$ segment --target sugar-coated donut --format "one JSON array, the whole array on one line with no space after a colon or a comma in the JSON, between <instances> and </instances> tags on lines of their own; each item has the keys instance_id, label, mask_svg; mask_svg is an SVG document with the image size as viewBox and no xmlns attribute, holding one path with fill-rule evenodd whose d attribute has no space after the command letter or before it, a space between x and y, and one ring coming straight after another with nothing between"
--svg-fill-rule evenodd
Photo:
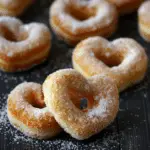
<instances>
[{"instance_id":1,"label":"sugar-coated donut","mask_svg":"<svg viewBox=\"0 0 150 150\"><path fill-rule=\"evenodd\" d=\"M17 16L21 14L33 1L34 0L0 0L0 15L5 16L5 15L10 16Z\"/></svg>"},{"instance_id":2,"label":"sugar-coated donut","mask_svg":"<svg viewBox=\"0 0 150 150\"><path fill-rule=\"evenodd\" d=\"M63 39L68 43L73 45L84 39L88 37L95 36L102 36L107 37L111 35L116 29L118 20L118 14L114 5L110 3L105 0L92 0L88 1L84 0L83 1L79 0L55 0L50 9L50 23L54 31L58 36L59 37Z\"/></svg>"},{"instance_id":3,"label":"sugar-coated donut","mask_svg":"<svg viewBox=\"0 0 150 150\"><path fill-rule=\"evenodd\" d=\"M143 47L134 40L129 38L120 38L111 42L109 42L105 39L100 37L93 37L85 40L79 43L76 47L73 53L72 59L74 68L80 72L80 73L86 77L88 77L103 73L104 73L108 76L114 79L120 91L121 91L134 84L137 83L143 79L147 70L148 60L147 56Z\"/></svg>"},{"instance_id":4,"label":"sugar-coated donut","mask_svg":"<svg viewBox=\"0 0 150 150\"><path fill-rule=\"evenodd\" d=\"M19 85L12 91L8 97L8 100L7 111L10 122L14 127L21 131L26 135L32 137L42 139L46 139L56 135L57 134L61 131L60 127L57 123L54 118L49 111L47 107L45 107L43 94L42 92L42 88L40 84L38 84L30 82L28 83L26 82Z\"/></svg>"},{"instance_id":5,"label":"sugar-coated donut","mask_svg":"<svg viewBox=\"0 0 150 150\"><path fill-rule=\"evenodd\" d=\"M50 51L51 41L50 43L51 37L50 32L48 28L44 24L38 23L32 23L24 25L23 25L21 21L15 18L11 17L0 17L0 67L3 71L12 72L24 70L28 69L39 63L43 62L48 56Z\"/></svg>"},{"instance_id":6,"label":"sugar-coated donut","mask_svg":"<svg viewBox=\"0 0 150 150\"><path fill-rule=\"evenodd\" d=\"M150 1L145 1L140 7L138 11L138 22L140 35L147 41L150 42Z\"/></svg>"},{"instance_id":7,"label":"sugar-coated donut","mask_svg":"<svg viewBox=\"0 0 150 150\"><path fill-rule=\"evenodd\" d=\"M116 5L120 15L128 14L134 12L137 8L138 10L138 8L140 5L144 0L106 0L114 4L115 5Z\"/></svg>"},{"instance_id":8,"label":"sugar-coated donut","mask_svg":"<svg viewBox=\"0 0 150 150\"><path fill-rule=\"evenodd\" d=\"M114 120L118 111L118 90L114 82L110 79L102 75L98 75L90 78L86 80L83 76L76 71L72 69L63 69L65 70L60 70L48 76L43 85L43 91L45 96L44 100L51 113L53 114L56 120L64 130L70 134L73 137L79 140L86 139L99 132L107 126ZM76 102L82 98L86 98L88 101L88 107L82 110L73 103Z\"/></svg>"}]
</instances>

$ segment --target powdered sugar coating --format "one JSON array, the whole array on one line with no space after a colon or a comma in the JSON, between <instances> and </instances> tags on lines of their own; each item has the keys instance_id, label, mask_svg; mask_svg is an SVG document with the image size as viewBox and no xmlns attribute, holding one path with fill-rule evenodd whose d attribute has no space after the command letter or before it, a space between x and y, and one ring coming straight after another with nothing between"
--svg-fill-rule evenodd
<instances>
[{"instance_id":1,"label":"powdered sugar coating","mask_svg":"<svg viewBox=\"0 0 150 150\"><path fill-rule=\"evenodd\" d=\"M139 20L143 21L144 22L149 24L150 20L150 16L149 18L150 14L150 1L147 1L143 2L143 3L140 7L138 11Z\"/></svg>"},{"instance_id":2,"label":"powdered sugar coating","mask_svg":"<svg viewBox=\"0 0 150 150\"><path fill-rule=\"evenodd\" d=\"M51 36L48 27L47 28L44 24L38 23L32 23L25 25L23 25L21 21L15 18L11 17L0 17L0 68L3 70L11 72L20 70L24 70L30 68L36 64L40 63L46 59L49 53L51 44L50 45ZM12 40L10 39L8 38L12 38Z\"/></svg>"},{"instance_id":3,"label":"powdered sugar coating","mask_svg":"<svg viewBox=\"0 0 150 150\"><path fill-rule=\"evenodd\" d=\"M150 9L150 1L147 1L145 2L141 5L139 9L139 13L142 15L144 15L148 13Z\"/></svg>"},{"instance_id":4,"label":"powdered sugar coating","mask_svg":"<svg viewBox=\"0 0 150 150\"><path fill-rule=\"evenodd\" d=\"M77 32L80 28L84 29L89 28L91 28L91 30L94 30L98 28L102 28L107 25L107 26L112 23L114 18L112 17L114 12L114 8L109 4L105 2L102 0L83 1L77 0L78 1L73 0L69 0L61 1L57 0L59 1L55 2L51 8L51 16L57 16L60 20L62 22L62 26L63 26L68 29L74 34L77 34ZM95 17L91 17L91 18L82 22L79 21L75 19L71 16L66 13L65 14L65 9L66 5L71 5L71 4L76 6L77 7L81 8L86 6L90 8L95 7L100 7L97 12L97 14ZM60 11L57 11L58 10ZM75 23L72 23L73 22Z\"/></svg>"},{"instance_id":5,"label":"powdered sugar coating","mask_svg":"<svg viewBox=\"0 0 150 150\"><path fill-rule=\"evenodd\" d=\"M30 82L31 83L24 82L16 87L10 94L8 97L8 107L7 105L8 117L9 119L11 124L21 131L26 135L32 137L42 139L49 138L59 133L60 132L60 128L53 117L50 113L47 107L45 107L44 106L42 91L41 86L42 85L38 84ZM38 108L35 107L40 107ZM41 107L45 108L40 108Z\"/></svg>"},{"instance_id":6,"label":"powdered sugar coating","mask_svg":"<svg viewBox=\"0 0 150 150\"><path fill-rule=\"evenodd\" d=\"M0 44L0 53L7 55L7 53L11 51L12 55L12 56L17 54L15 53L22 53L28 50L29 51L30 51L34 48L35 48L40 45L44 45L50 38L49 30L44 24L36 23L31 23L27 25L23 25L23 23L19 20L15 18L11 17L0 17L0 26L4 26L9 30L16 36L17 40L17 42L13 42L8 40L4 37L3 36L2 32L1 31ZM27 38L25 40L21 41L19 41L20 36L24 36L21 34L27 34Z\"/></svg>"},{"instance_id":7,"label":"powdered sugar coating","mask_svg":"<svg viewBox=\"0 0 150 150\"><path fill-rule=\"evenodd\" d=\"M117 88L112 80L104 76L97 76L90 78L87 80L81 75L73 69L66 69L57 71L49 76L43 84L44 100L47 106L57 121L65 131L69 133L73 137L80 140L86 139L95 134L96 134L106 127L109 123L113 121L118 111L118 92ZM85 97L88 99L88 106L87 111L84 112L78 108L73 104L71 100L74 99L75 104L79 99Z\"/></svg>"},{"instance_id":8,"label":"powdered sugar coating","mask_svg":"<svg viewBox=\"0 0 150 150\"><path fill-rule=\"evenodd\" d=\"M21 14L32 2L32 0L27 0L23 1L17 0L0 0L0 15L1 15L16 16Z\"/></svg>"},{"instance_id":9,"label":"powdered sugar coating","mask_svg":"<svg viewBox=\"0 0 150 150\"><path fill-rule=\"evenodd\" d=\"M100 100L99 99L99 104L98 108L96 108L92 110L90 110L88 116L91 118L95 116L99 116L101 114L102 117L105 118L107 117L107 113L110 113L108 107L107 107L109 103L112 103L112 101L109 101L105 99L99 98Z\"/></svg>"},{"instance_id":10,"label":"powdered sugar coating","mask_svg":"<svg viewBox=\"0 0 150 150\"><path fill-rule=\"evenodd\" d=\"M126 38L122 38L112 41L111 43L104 39L100 37L92 37L94 38L89 38L85 40L78 44L73 53L73 64L75 69L76 69L82 74L87 77L96 75L97 74L105 73L115 80L120 91L121 91L130 86L142 80L145 75L147 68L148 59L144 49L142 46L132 39ZM92 50L95 54L95 56L90 55ZM108 66L112 64L112 67ZM106 64L109 63L109 65Z\"/></svg>"},{"instance_id":11,"label":"powdered sugar coating","mask_svg":"<svg viewBox=\"0 0 150 150\"><path fill-rule=\"evenodd\" d=\"M89 1L71 0L66 0L62 1L60 0L56 0L51 7L50 11L51 21L50 21L53 28L55 32L59 35L63 36L66 38L67 36L71 38L71 36L76 36L71 40L83 39L86 37L99 34L99 35L110 36L114 31L116 27L117 19L117 13L115 7L106 1L104 0L93 0ZM68 9L70 8L70 10L72 6L76 9L76 13L80 14L81 13L85 13L85 12L93 14L93 15L84 20L79 20L69 13ZM107 28L107 33L104 34L105 28ZM108 30L109 26L113 27L111 28L113 29ZM57 25L56 20L58 20L58 24Z\"/></svg>"},{"instance_id":12,"label":"powdered sugar coating","mask_svg":"<svg viewBox=\"0 0 150 150\"><path fill-rule=\"evenodd\" d=\"M7 7L14 7L18 6L19 3L20 5L20 0L14 0L16 1L12 0L0 0L0 5Z\"/></svg>"},{"instance_id":13,"label":"powdered sugar coating","mask_svg":"<svg viewBox=\"0 0 150 150\"><path fill-rule=\"evenodd\" d=\"M90 142L83 144L80 147L80 141L77 141L71 138L71 137L64 133L63 132L64 136L55 138L56 139L50 140L36 140L25 136L19 132L11 126L7 117L7 113L6 104L5 102L0 108L0 132L4 134L4 136L0 135L6 140L10 138L11 136L11 140L8 144L7 142L8 145L13 145L17 146L21 144L19 143L25 143L23 144L29 145L36 149L40 150L47 149L51 149L68 150L78 150L89 149L89 147L93 149L103 149L108 148L110 144L112 144L117 147L118 147L119 143L118 136L120 136L116 133L113 133L109 132L109 130L113 129L111 127L107 132L107 129L105 132L102 137L94 140L94 142ZM3 99L6 99L6 95L5 98ZM1 96L0 99L2 98Z\"/></svg>"}]
</instances>

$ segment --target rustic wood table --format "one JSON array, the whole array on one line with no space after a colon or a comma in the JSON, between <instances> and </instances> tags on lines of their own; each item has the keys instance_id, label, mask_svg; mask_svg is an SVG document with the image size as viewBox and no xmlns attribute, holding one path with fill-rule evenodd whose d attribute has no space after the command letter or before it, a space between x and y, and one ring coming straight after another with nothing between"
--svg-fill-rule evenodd
<instances>
[{"instance_id":1,"label":"rustic wood table","mask_svg":"<svg viewBox=\"0 0 150 150\"><path fill-rule=\"evenodd\" d=\"M65 42L58 40L56 36L53 33L52 41L52 45L51 54L48 60L44 63L30 70L25 72L15 73L5 73L0 71L0 150L39 150L51 149L66 150L88 150L92 149L99 150L146 150L150 149L150 101L149 97L150 89L150 68L148 68L147 76L145 78L141 83L121 93L120 98L120 109L117 117L113 123L100 133L97 135L92 137L88 140L82 141L78 141L72 138L64 132L52 139L44 141L45 140L37 140L26 137L21 133L12 127L9 123L7 118L6 107L6 102L8 93L18 84L25 81L31 81L39 83L43 83L46 76L58 69L68 68L72 67L71 58L73 47L68 46ZM137 14L133 12L133 14L122 17L120 17L118 30L110 40L121 37L129 37L133 38L142 44L146 48L148 56L150 57L150 43L146 43L139 35L137 28ZM53 1L49 0L37 0L20 18L24 23L34 22L33 21L45 23L49 26L49 7Z\"/></svg>"}]
</instances>

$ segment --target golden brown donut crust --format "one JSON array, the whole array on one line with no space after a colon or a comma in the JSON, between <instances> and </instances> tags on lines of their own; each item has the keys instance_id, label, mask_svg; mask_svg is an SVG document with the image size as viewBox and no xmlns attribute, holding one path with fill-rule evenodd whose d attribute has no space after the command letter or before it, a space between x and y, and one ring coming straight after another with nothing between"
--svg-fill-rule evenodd
<instances>
[{"instance_id":1,"label":"golden brown donut crust","mask_svg":"<svg viewBox=\"0 0 150 150\"><path fill-rule=\"evenodd\" d=\"M30 82L28 83L26 82L19 85L9 94L8 99L7 107L8 117L10 121L11 124L19 130L23 132L25 135L36 138L43 139L49 138L59 133L61 130L60 126L57 124L54 118L49 111L47 107L46 108L43 99L45 98L43 97L42 88L40 84Z\"/></svg>"},{"instance_id":2,"label":"golden brown donut crust","mask_svg":"<svg viewBox=\"0 0 150 150\"><path fill-rule=\"evenodd\" d=\"M30 0L22 0L24 1L20 0L0 0L0 15L3 16L16 16L21 15L26 8L34 1Z\"/></svg>"},{"instance_id":3,"label":"golden brown donut crust","mask_svg":"<svg viewBox=\"0 0 150 150\"><path fill-rule=\"evenodd\" d=\"M51 38L50 32L48 28L43 24L37 23L32 23L25 25L23 25L21 21L15 18L11 17L0 17L0 67L3 71L12 72L24 70L28 69L32 67L37 64L39 64L45 60L49 55L51 44L50 42Z\"/></svg>"},{"instance_id":4,"label":"golden brown donut crust","mask_svg":"<svg viewBox=\"0 0 150 150\"><path fill-rule=\"evenodd\" d=\"M65 69L63 70L59 70L47 77L43 85L43 91L45 96L44 100L51 113L53 114L56 120L64 130L70 134L73 137L79 140L86 139L99 132L111 123L115 118L118 111L119 102L118 101L118 90L115 84L111 79L104 76L97 76L90 78L86 80L83 76L76 71L72 69ZM88 98L88 106L85 110L81 110L78 106L73 103L78 102L81 98Z\"/></svg>"},{"instance_id":5,"label":"golden brown donut crust","mask_svg":"<svg viewBox=\"0 0 150 150\"><path fill-rule=\"evenodd\" d=\"M118 18L118 14L115 7L111 4L107 2L104 0L93 0L89 1L71 0L66 0L62 1L60 0L56 0L52 5L50 9L50 23L54 31L58 36L59 38L63 39L68 43L73 45L86 38L92 36L98 35L106 37L108 37L116 30L117 26Z\"/></svg>"},{"instance_id":6,"label":"golden brown donut crust","mask_svg":"<svg viewBox=\"0 0 150 150\"><path fill-rule=\"evenodd\" d=\"M147 69L148 59L144 49L142 46L132 39L126 38L122 38L109 42L105 39L100 37L92 37L94 38L89 38L79 43L76 47L73 53L72 59L73 63L73 67L86 77L88 77L103 73L114 79L120 91L121 91L134 84L142 80L144 77Z\"/></svg>"},{"instance_id":7,"label":"golden brown donut crust","mask_svg":"<svg viewBox=\"0 0 150 150\"><path fill-rule=\"evenodd\" d=\"M143 38L144 39L149 42L150 42L150 17L149 19L150 13L150 1L145 1L140 7L138 11L138 20L139 32L140 34Z\"/></svg>"},{"instance_id":8,"label":"golden brown donut crust","mask_svg":"<svg viewBox=\"0 0 150 150\"><path fill-rule=\"evenodd\" d=\"M138 8L144 0L106 0L114 4L115 5L116 5L120 15L123 15L131 13L138 9Z\"/></svg>"}]
</instances>

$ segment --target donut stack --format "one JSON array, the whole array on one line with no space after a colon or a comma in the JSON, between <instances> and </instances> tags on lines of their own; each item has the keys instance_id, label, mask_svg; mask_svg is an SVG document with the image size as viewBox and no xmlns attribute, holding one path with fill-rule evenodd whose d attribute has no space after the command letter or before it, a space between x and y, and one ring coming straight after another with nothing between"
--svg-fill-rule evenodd
<instances>
[{"instance_id":1,"label":"donut stack","mask_svg":"<svg viewBox=\"0 0 150 150\"><path fill-rule=\"evenodd\" d=\"M150 41L150 21L149 17L150 11L150 1L145 2L139 7L143 0L89 0L55 0L49 9L50 17L49 21L52 28L58 37L67 43L75 46L72 56L73 69L65 69L59 70L51 74L47 77L42 85L32 82L25 82L20 84L13 89L8 96L7 107L8 117L11 124L26 135L30 137L41 139L47 139L57 135L62 131L69 133L74 138L80 140L86 139L98 133L108 126L115 118L117 114L119 106L119 92L120 92L135 84L140 82L145 76L148 64L148 58L144 48L137 42L133 39L129 38L120 38L110 41L104 38L110 37L117 29L119 16L131 13L139 8L138 12L139 26L139 31L141 35L145 40ZM29 69L41 63L48 58L50 52L51 42L51 35L47 26L41 23L34 23L24 24L18 19L10 16L18 16L33 2L29 0L22 2L19 0L0 0L0 69L7 72L15 72ZM81 99L86 99L87 105L84 109L81 106Z\"/></svg>"}]
</instances>

